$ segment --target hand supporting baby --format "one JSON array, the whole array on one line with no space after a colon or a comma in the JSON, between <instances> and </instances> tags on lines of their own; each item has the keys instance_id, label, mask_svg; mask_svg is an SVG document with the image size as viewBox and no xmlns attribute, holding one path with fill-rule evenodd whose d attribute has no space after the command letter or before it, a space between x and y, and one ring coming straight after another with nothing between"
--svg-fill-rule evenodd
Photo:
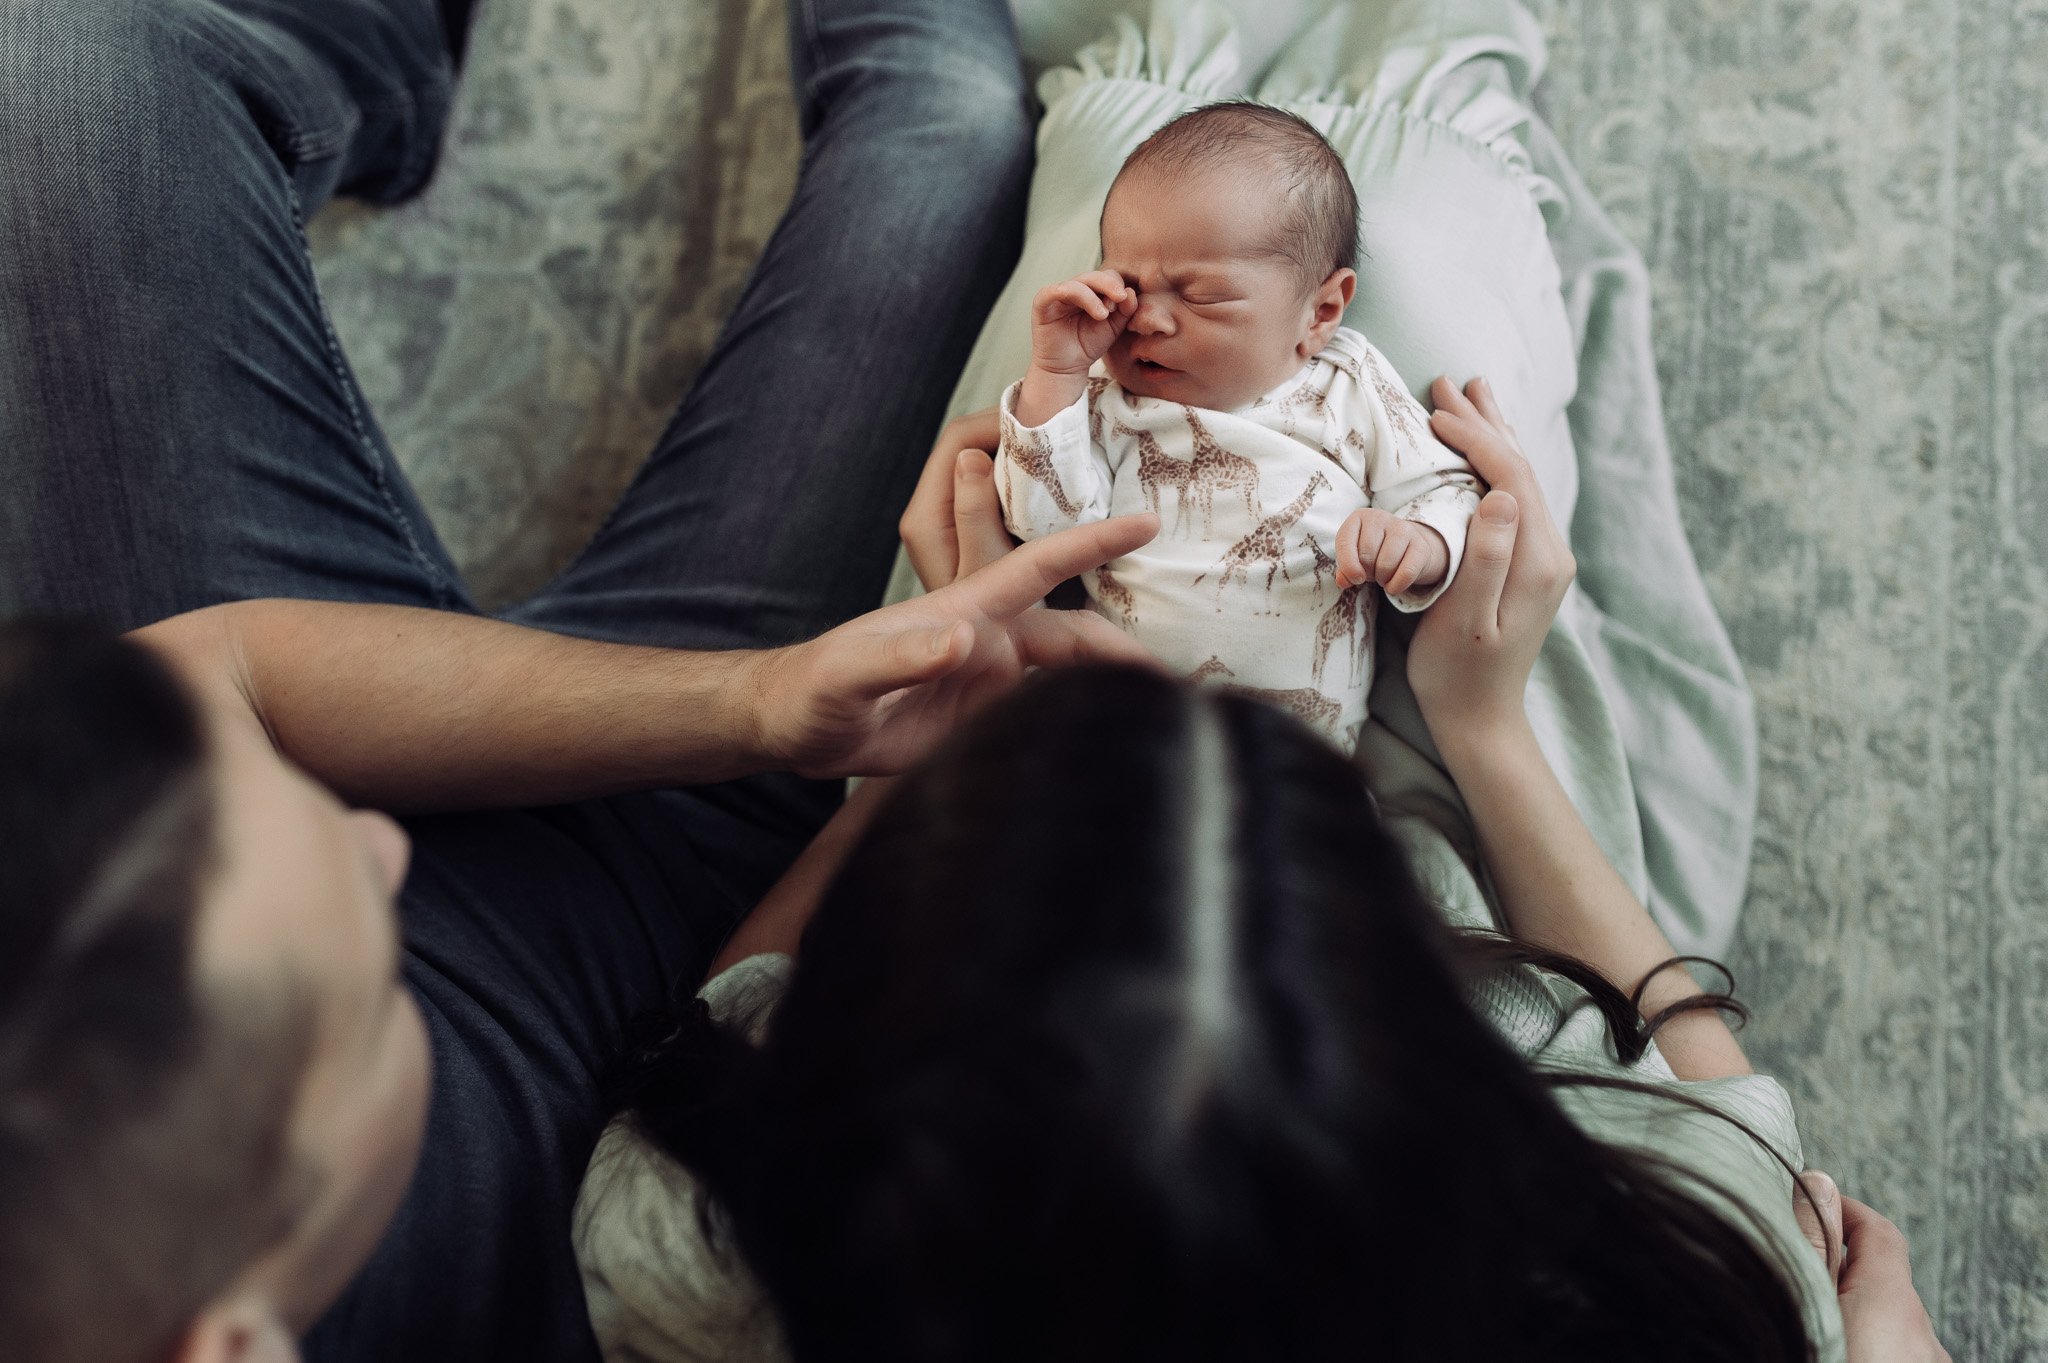
<instances>
[{"instance_id":1,"label":"hand supporting baby","mask_svg":"<svg viewBox=\"0 0 2048 1363\"><path fill-rule=\"evenodd\" d=\"M1450 568L1449 546L1441 534L1432 527L1376 508L1365 508L1353 512L1342 525L1337 536L1337 578L1344 588L1376 581L1391 598L1414 589L1431 587L1443 579Z\"/></svg>"},{"instance_id":2,"label":"hand supporting baby","mask_svg":"<svg viewBox=\"0 0 2048 1363\"><path fill-rule=\"evenodd\" d=\"M1032 362L1021 384L1015 406L1016 420L1025 427L1037 427L1078 399L1085 390L1088 372L1124 331L1137 307L1138 296L1115 271L1097 270L1039 290L1032 303Z\"/></svg>"}]
</instances>

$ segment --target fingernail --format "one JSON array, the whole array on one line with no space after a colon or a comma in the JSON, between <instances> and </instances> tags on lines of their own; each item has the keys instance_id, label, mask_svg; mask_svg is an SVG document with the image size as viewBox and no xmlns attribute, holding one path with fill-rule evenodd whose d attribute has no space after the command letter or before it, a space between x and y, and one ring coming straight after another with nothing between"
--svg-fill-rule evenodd
<instances>
[{"instance_id":1,"label":"fingernail","mask_svg":"<svg viewBox=\"0 0 2048 1363\"><path fill-rule=\"evenodd\" d=\"M934 635L932 641L932 650L935 655L945 655L950 651L951 641L955 633L955 626L948 626Z\"/></svg>"},{"instance_id":2,"label":"fingernail","mask_svg":"<svg viewBox=\"0 0 2048 1363\"><path fill-rule=\"evenodd\" d=\"M1498 497L1489 497L1482 503L1480 514L1492 523L1500 525L1513 524L1518 516L1518 505L1512 497L1504 494Z\"/></svg>"},{"instance_id":3,"label":"fingernail","mask_svg":"<svg viewBox=\"0 0 2048 1363\"><path fill-rule=\"evenodd\" d=\"M1829 1174L1819 1170L1810 1170L1805 1173L1804 1178L1810 1191L1819 1203L1826 1206L1833 1203L1839 1198L1839 1189Z\"/></svg>"}]
</instances>

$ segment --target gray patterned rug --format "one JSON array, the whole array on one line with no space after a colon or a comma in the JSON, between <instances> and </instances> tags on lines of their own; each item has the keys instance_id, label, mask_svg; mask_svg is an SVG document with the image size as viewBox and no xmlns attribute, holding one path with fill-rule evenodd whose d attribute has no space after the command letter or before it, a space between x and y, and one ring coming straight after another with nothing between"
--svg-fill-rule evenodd
<instances>
[{"instance_id":1,"label":"gray patterned rug","mask_svg":"<svg viewBox=\"0 0 2048 1363\"><path fill-rule=\"evenodd\" d=\"M1747 1044L1799 1100L1813 1158L1908 1230L1922 1291L1959 1363L2048 1359L2048 692L2048 41L2048 0L1534 0L1555 44L1542 106L1598 194L1645 251L1655 280L1660 367L1688 528L1758 693L1766 759L1752 897L1733 964L1758 1015ZM481 597L504 601L532 587L578 546L629 476L703 356L791 188L796 154L779 0L486 0L446 164L426 197L388 214L337 205L314 228L335 320L385 427Z\"/></svg>"}]
</instances>

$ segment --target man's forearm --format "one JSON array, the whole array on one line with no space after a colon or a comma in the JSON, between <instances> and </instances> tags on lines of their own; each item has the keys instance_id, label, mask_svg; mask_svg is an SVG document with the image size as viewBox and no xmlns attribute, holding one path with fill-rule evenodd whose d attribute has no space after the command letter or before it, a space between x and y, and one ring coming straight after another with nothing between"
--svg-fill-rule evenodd
<instances>
[{"instance_id":1,"label":"man's forearm","mask_svg":"<svg viewBox=\"0 0 2048 1363\"><path fill-rule=\"evenodd\" d=\"M1464 798L1510 930L1520 939L1585 960L1625 992L1677 953L1599 848L1524 722L1488 732L1450 732L1438 746ZM1676 1017L1658 1033L1658 1045L1680 1078L1702 1078L1749 1072L1749 1066L1723 1021L1705 1012ZM1675 966L1656 975L1641 1005L1646 1017L1701 991L1687 971Z\"/></svg>"},{"instance_id":2,"label":"man's forearm","mask_svg":"<svg viewBox=\"0 0 2048 1363\"><path fill-rule=\"evenodd\" d=\"M478 617L394 606L254 600L191 613L138 633L164 648L193 676L237 686L282 753L352 802L397 811L538 805L635 789L706 783L764 770L775 763L763 748L751 702L763 653L700 653L589 642Z\"/></svg>"}]
</instances>

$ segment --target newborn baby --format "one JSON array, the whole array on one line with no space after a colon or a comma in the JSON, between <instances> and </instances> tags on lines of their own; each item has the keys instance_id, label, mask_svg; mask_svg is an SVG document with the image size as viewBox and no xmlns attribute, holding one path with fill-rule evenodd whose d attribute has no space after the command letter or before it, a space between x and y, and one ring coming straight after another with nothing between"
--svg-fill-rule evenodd
<instances>
[{"instance_id":1,"label":"newborn baby","mask_svg":"<svg viewBox=\"0 0 2048 1363\"><path fill-rule=\"evenodd\" d=\"M1149 509L1163 514L1159 538L1085 578L1092 607L1134 635L1173 668L1282 705L1350 751L1364 720L1371 677L1376 584L1404 612L1426 609L1455 575L1480 487L1468 464L1432 436L1427 416L1374 346L1340 323L1355 290L1359 207L1340 157L1308 123L1272 107L1233 102L1194 110L1166 125L1135 150L1119 172L1102 211L1101 268L1041 291L1033 301L1033 363L1003 397L996 481L1010 531L1027 540L1087 521Z\"/></svg>"}]
</instances>

